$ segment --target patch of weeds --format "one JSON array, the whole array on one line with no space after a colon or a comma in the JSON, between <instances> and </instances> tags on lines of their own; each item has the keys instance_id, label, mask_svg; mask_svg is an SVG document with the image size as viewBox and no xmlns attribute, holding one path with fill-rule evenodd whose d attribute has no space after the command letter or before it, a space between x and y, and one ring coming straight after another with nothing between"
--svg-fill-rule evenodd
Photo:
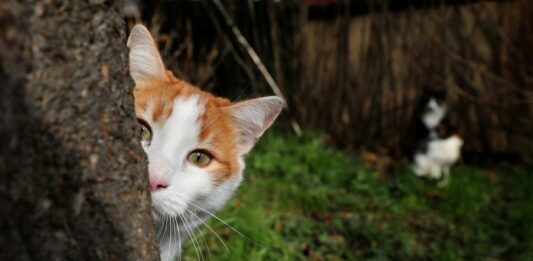
<instances>
[{"instance_id":1,"label":"patch of weeds","mask_svg":"<svg viewBox=\"0 0 533 261\"><path fill-rule=\"evenodd\" d=\"M271 133L263 137L248 159L243 183L233 198L218 216L257 244L252 243L217 220L211 219L209 224L221 237L229 249L229 254L211 231L204 227L198 232L205 238L210 251L204 245L201 250L205 258L209 260L209 251L213 260L533 260L533 173L526 169L509 167L488 171L469 166L453 167L449 186L439 189L434 182L416 177L408 166L400 164L394 167L395 174L381 179L377 172L357 156L324 146L319 137L303 138ZM184 250L184 260L197 260L197 255L189 239Z\"/></svg>"}]
</instances>

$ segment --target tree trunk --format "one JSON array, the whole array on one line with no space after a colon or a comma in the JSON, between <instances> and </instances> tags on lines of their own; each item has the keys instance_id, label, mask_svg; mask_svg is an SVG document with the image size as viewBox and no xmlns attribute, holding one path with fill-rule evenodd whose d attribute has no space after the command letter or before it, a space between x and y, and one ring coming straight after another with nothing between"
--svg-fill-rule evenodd
<instances>
[{"instance_id":1,"label":"tree trunk","mask_svg":"<svg viewBox=\"0 0 533 261\"><path fill-rule=\"evenodd\" d=\"M0 260L159 260L153 222L150 213L149 188L146 178L146 160L138 142L132 96L133 83L127 74L126 26L118 11L118 4L113 1L98 0L86 1L0 1L0 229Z\"/></svg>"}]
</instances>

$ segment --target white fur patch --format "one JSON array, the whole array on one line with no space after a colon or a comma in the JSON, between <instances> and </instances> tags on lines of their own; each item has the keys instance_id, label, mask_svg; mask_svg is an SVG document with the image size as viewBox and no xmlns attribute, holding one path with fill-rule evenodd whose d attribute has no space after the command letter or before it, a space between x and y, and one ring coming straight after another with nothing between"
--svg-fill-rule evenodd
<instances>
[{"instance_id":1,"label":"white fur patch","mask_svg":"<svg viewBox=\"0 0 533 261\"><path fill-rule=\"evenodd\" d=\"M436 98L431 98L426 107L427 112L425 112L422 118L422 120L427 128L431 130L433 130L442 120L446 115L447 112L446 107L439 105L435 99Z\"/></svg>"},{"instance_id":2,"label":"white fur patch","mask_svg":"<svg viewBox=\"0 0 533 261\"><path fill-rule=\"evenodd\" d=\"M174 102L172 112L168 119L159 124L153 122L151 118L145 119L152 127L152 139L150 145L145 148L149 162L149 175L156 175L160 178L168 181L169 187L152 192L152 203L161 241L161 260L172 260L180 251L182 242L188 235L187 230L191 231L210 216L204 212L206 211L213 213L222 208L238 186L242 179L242 163L240 170L231 178L218 185L215 184L213 175L206 170L197 167L187 161L189 153L206 145L200 143L199 137L201 130L200 119L205 107L195 95L188 98L177 98ZM147 111L144 115L150 115L151 111ZM187 224L183 223L182 219L187 219Z\"/></svg>"},{"instance_id":3,"label":"white fur patch","mask_svg":"<svg viewBox=\"0 0 533 261\"><path fill-rule=\"evenodd\" d=\"M426 153L417 153L415 156L415 165L414 170L416 175L420 176L424 176L435 179L440 179L443 174L448 175L450 167L457 162L460 157L463 142L461 138L455 135L445 139L434 139L428 143L428 148Z\"/></svg>"}]
</instances>

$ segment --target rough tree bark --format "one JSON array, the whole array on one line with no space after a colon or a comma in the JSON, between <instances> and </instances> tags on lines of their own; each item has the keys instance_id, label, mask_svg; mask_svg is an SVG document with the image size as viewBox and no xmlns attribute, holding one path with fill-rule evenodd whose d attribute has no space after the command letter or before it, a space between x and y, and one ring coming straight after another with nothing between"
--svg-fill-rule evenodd
<instances>
[{"instance_id":1,"label":"rough tree bark","mask_svg":"<svg viewBox=\"0 0 533 261\"><path fill-rule=\"evenodd\" d=\"M145 156L138 145L132 98L132 83L127 74L126 28L114 1L97 0L87 1L27 1L0 1L0 251L0 260L155 260L159 258L150 210Z\"/></svg>"}]
</instances>

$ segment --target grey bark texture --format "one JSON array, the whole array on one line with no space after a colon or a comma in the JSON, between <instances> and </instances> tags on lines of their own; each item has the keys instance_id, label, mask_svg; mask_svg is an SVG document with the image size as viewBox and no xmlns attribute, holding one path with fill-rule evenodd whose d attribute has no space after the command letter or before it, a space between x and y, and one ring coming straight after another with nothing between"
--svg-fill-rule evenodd
<instances>
[{"instance_id":1,"label":"grey bark texture","mask_svg":"<svg viewBox=\"0 0 533 261\"><path fill-rule=\"evenodd\" d=\"M146 161L137 139L132 92L133 84L127 72L126 26L118 11L119 2L99 0L83 1L0 1L0 260L158 260L159 256L150 210L149 187L146 178Z\"/></svg>"}]
</instances>

